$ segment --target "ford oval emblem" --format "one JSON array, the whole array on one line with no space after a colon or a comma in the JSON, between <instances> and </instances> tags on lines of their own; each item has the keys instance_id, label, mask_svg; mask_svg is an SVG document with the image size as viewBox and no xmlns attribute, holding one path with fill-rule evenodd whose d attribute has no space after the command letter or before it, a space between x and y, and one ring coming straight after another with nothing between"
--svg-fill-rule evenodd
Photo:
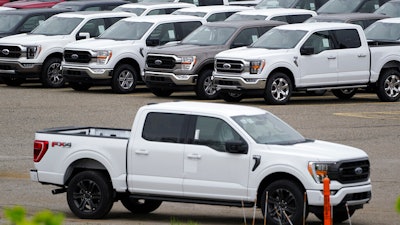
<instances>
[{"instance_id":1,"label":"ford oval emblem","mask_svg":"<svg viewBox=\"0 0 400 225\"><path fill-rule=\"evenodd\" d=\"M2 51L2 54L7 55L9 55L10 52L9 49L2 49L1 53Z\"/></svg>"},{"instance_id":2,"label":"ford oval emblem","mask_svg":"<svg viewBox=\"0 0 400 225\"><path fill-rule=\"evenodd\" d=\"M228 63L224 63L223 66L224 69L230 69L231 67L232 66Z\"/></svg>"},{"instance_id":3,"label":"ford oval emblem","mask_svg":"<svg viewBox=\"0 0 400 225\"><path fill-rule=\"evenodd\" d=\"M357 175L361 175L363 173L363 169L361 167L357 167L356 169L355 167L354 173Z\"/></svg>"},{"instance_id":4,"label":"ford oval emblem","mask_svg":"<svg viewBox=\"0 0 400 225\"><path fill-rule=\"evenodd\" d=\"M76 60L77 59L79 58L78 54L73 54L72 53L71 58Z\"/></svg>"},{"instance_id":5,"label":"ford oval emblem","mask_svg":"<svg viewBox=\"0 0 400 225\"><path fill-rule=\"evenodd\" d=\"M157 65L161 65L163 63L162 60L160 60L158 59L153 62Z\"/></svg>"}]
</instances>

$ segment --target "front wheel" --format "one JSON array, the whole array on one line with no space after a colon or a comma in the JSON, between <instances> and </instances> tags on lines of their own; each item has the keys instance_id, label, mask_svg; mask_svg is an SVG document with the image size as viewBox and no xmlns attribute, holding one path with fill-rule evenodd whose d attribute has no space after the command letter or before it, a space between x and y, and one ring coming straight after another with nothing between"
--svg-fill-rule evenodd
<instances>
[{"instance_id":1,"label":"front wheel","mask_svg":"<svg viewBox=\"0 0 400 225\"><path fill-rule=\"evenodd\" d=\"M42 82L45 87L55 88L59 88L65 85L65 80L61 73L60 67L61 65L61 58L54 57L46 60L43 65L41 78Z\"/></svg>"},{"instance_id":2,"label":"front wheel","mask_svg":"<svg viewBox=\"0 0 400 225\"><path fill-rule=\"evenodd\" d=\"M140 199L134 198L127 196L126 196L121 199L121 202L125 208L135 214L147 214L152 212L157 209L161 205L162 201L156 200Z\"/></svg>"},{"instance_id":3,"label":"front wheel","mask_svg":"<svg viewBox=\"0 0 400 225\"><path fill-rule=\"evenodd\" d=\"M304 199L301 187L297 183L290 180L277 180L268 185L264 191L262 195L261 204L262 213L267 217L268 224L277 225L290 225L288 224L298 225L302 224L303 213L304 205ZM266 205L266 196L268 193L268 200Z\"/></svg>"},{"instance_id":4,"label":"front wheel","mask_svg":"<svg viewBox=\"0 0 400 225\"><path fill-rule=\"evenodd\" d=\"M83 171L74 176L71 180L68 186L67 193L67 200L69 207L74 214L78 217L84 219L98 219L104 217L111 209L113 205L114 201L114 191L110 179L103 173L96 171Z\"/></svg>"},{"instance_id":5,"label":"front wheel","mask_svg":"<svg viewBox=\"0 0 400 225\"><path fill-rule=\"evenodd\" d=\"M339 99L343 100L347 100L350 99L356 94L357 90L356 88L350 88L346 89L332 89L332 93Z\"/></svg>"},{"instance_id":6,"label":"front wheel","mask_svg":"<svg viewBox=\"0 0 400 225\"><path fill-rule=\"evenodd\" d=\"M281 105L286 104L289 100L291 96L293 87L292 86L292 82L288 75L285 74L280 72L278 72L271 75L267 82L264 94L264 100L269 104L277 105Z\"/></svg>"},{"instance_id":7,"label":"front wheel","mask_svg":"<svg viewBox=\"0 0 400 225\"><path fill-rule=\"evenodd\" d=\"M207 100L212 100L217 98L218 97L218 93L216 89L216 87L213 83L211 79L212 74L212 70L208 69L200 73L199 76L197 83L195 92L196 92L197 97L200 99Z\"/></svg>"},{"instance_id":8,"label":"front wheel","mask_svg":"<svg viewBox=\"0 0 400 225\"><path fill-rule=\"evenodd\" d=\"M377 95L381 101L388 102L393 102L399 100L400 96L400 73L399 71L394 69L390 69L383 72L383 73L380 77L377 83Z\"/></svg>"},{"instance_id":9,"label":"front wheel","mask_svg":"<svg viewBox=\"0 0 400 225\"><path fill-rule=\"evenodd\" d=\"M115 93L124 94L133 92L136 86L139 75L138 75L136 70L131 66L127 64L118 65L114 72L114 74L112 78L112 88Z\"/></svg>"}]
</instances>

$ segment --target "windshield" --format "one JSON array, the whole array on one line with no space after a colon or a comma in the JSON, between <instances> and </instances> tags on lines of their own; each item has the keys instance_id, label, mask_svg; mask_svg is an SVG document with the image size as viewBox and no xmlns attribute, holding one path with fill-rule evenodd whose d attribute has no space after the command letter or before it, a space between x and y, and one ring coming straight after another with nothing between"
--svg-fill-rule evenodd
<instances>
[{"instance_id":1,"label":"windshield","mask_svg":"<svg viewBox=\"0 0 400 225\"><path fill-rule=\"evenodd\" d=\"M228 21L235 21L252 20L266 20L267 16L261 15L247 15L235 13L235 14L232 15L225 20Z\"/></svg>"},{"instance_id":2,"label":"windshield","mask_svg":"<svg viewBox=\"0 0 400 225\"><path fill-rule=\"evenodd\" d=\"M289 8L293 4L295 0L264 0L255 6L256 9L275 8Z\"/></svg>"},{"instance_id":3,"label":"windshield","mask_svg":"<svg viewBox=\"0 0 400 225\"><path fill-rule=\"evenodd\" d=\"M328 18L322 18L312 17L303 22L306 23L322 22L331 22L344 23L344 21L340 19Z\"/></svg>"},{"instance_id":4,"label":"windshield","mask_svg":"<svg viewBox=\"0 0 400 225\"><path fill-rule=\"evenodd\" d=\"M201 26L190 34L180 42L183 44L206 45L224 45L232 35L235 32L236 28L228 27L219 27L205 26Z\"/></svg>"},{"instance_id":5,"label":"windshield","mask_svg":"<svg viewBox=\"0 0 400 225\"><path fill-rule=\"evenodd\" d=\"M232 117L234 121L248 133L252 137L254 141L260 144L294 144L307 141L307 140L299 133L287 124L278 118L273 115L269 113L264 113L266 114L236 116Z\"/></svg>"},{"instance_id":6,"label":"windshield","mask_svg":"<svg viewBox=\"0 0 400 225\"><path fill-rule=\"evenodd\" d=\"M322 6L321 7L318 11L319 14L326 13L347 13L354 12L359 5L360 5L363 0L330 0Z\"/></svg>"},{"instance_id":7,"label":"windshield","mask_svg":"<svg viewBox=\"0 0 400 225\"><path fill-rule=\"evenodd\" d=\"M59 17L55 17L53 16L46 20L37 27L36 29L31 32L32 34L51 35L67 35L71 33L81 22L84 18L75 18Z\"/></svg>"},{"instance_id":8,"label":"windshield","mask_svg":"<svg viewBox=\"0 0 400 225\"><path fill-rule=\"evenodd\" d=\"M263 35L255 42L250 46L253 47L257 48L276 49L287 49L294 48L297 44L304 36L307 32L306 31L298 30L289 30L277 29L275 28L270 30Z\"/></svg>"},{"instance_id":9,"label":"windshield","mask_svg":"<svg viewBox=\"0 0 400 225\"><path fill-rule=\"evenodd\" d=\"M11 31L21 20L24 17L20 15L0 15L0 22L1 20L0 27L0 32L4 33L7 32Z\"/></svg>"},{"instance_id":10,"label":"windshield","mask_svg":"<svg viewBox=\"0 0 400 225\"><path fill-rule=\"evenodd\" d=\"M201 12L187 12L176 10L178 11L175 11L171 14L176 15L188 15L195 16L203 18L206 14L207 13Z\"/></svg>"},{"instance_id":11,"label":"windshield","mask_svg":"<svg viewBox=\"0 0 400 225\"><path fill-rule=\"evenodd\" d=\"M134 22L130 21L120 20L106 30L99 38L100 39L124 40L138 40L142 38L143 36L149 29L153 24L154 23L144 22Z\"/></svg>"},{"instance_id":12,"label":"windshield","mask_svg":"<svg viewBox=\"0 0 400 225\"><path fill-rule=\"evenodd\" d=\"M387 2L375 11L374 13L379 14L388 15L386 16L393 17L400 17L400 2Z\"/></svg>"},{"instance_id":13,"label":"windshield","mask_svg":"<svg viewBox=\"0 0 400 225\"><path fill-rule=\"evenodd\" d=\"M394 41L398 41L400 38L400 24L398 23L389 23L379 22L379 21L374 23L367 28L365 30L365 34L367 39L369 40Z\"/></svg>"},{"instance_id":14,"label":"windshield","mask_svg":"<svg viewBox=\"0 0 400 225\"><path fill-rule=\"evenodd\" d=\"M120 6L122 7L117 7L112 10L113 11L124 12L128 12L136 14L138 16L140 16L145 10L145 8L134 8L124 7Z\"/></svg>"}]
</instances>

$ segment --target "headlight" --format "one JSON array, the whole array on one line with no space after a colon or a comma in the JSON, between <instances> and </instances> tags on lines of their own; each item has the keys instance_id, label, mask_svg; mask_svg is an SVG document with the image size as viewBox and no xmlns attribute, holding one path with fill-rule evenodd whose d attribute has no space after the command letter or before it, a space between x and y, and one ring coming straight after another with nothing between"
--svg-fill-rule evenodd
<instances>
[{"instance_id":1,"label":"headlight","mask_svg":"<svg viewBox=\"0 0 400 225\"><path fill-rule=\"evenodd\" d=\"M323 179L328 176L328 172L329 168L330 167L334 164L333 163L321 162L309 162L308 166L308 170L310 174L317 183L323 183Z\"/></svg>"},{"instance_id":2,"label":"headlight","mask_svg":"<svg viewBox=\"0 0 400 225\"><path fill-rule=\"evenodd\" d=\"M97 63L100 64L107 64L110 59L111 59L112 55L112 51L104 50L100 50L102 51L95 51L96 53Z\"/></svg>"},{"instance_id":3,"label":"headlight","mask_svg":"<svg viewBox=\"0 0 400 225\"><path fill-rule=\"evenodd\" d=\"M26 46L27 50L26 51L26 55L27 59L32 59L36 58L39 53L40 53L41 47L42 46Z\"/></svg>"},{"instance_id":4,"label":"headlight","mask_svg":"<svg viewBox=\"0 0 400 225\"><path fill-rule=\"evenodd\" d=\"M263 60L259 60L255 61L250 61L250 74L257 74L261 73L261 72L263 69L265 65L265 61Z\"/></svg>"},{"instance_id":5,"label":"headlight","mask_svg":"<svg viewBox=\"0 0 400 225\"><path fill-rule=\"evenodd\" d=\"M196 62L196 56L184 56L182 57L181 58L181 69L184 70L191 70Z\"/></svg>"}]
</instances>

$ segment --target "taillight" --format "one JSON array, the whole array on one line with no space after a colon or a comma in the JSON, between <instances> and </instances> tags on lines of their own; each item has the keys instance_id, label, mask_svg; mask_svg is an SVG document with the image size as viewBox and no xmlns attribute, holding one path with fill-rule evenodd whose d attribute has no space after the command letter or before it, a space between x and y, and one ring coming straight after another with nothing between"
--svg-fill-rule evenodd
<instances>
[{"instance_id":1,"label":"taillight","mask_svg":"<svg viewBox=\"0 0 400 225\"><path fill-rule=\"evenodd\" d=\"M49 143L48 141L35 140L34 143L34 150L33 155L34 153L33 161L35 162L39 162L45 154L48 149Z\"/></svg>"}]
</instances>

